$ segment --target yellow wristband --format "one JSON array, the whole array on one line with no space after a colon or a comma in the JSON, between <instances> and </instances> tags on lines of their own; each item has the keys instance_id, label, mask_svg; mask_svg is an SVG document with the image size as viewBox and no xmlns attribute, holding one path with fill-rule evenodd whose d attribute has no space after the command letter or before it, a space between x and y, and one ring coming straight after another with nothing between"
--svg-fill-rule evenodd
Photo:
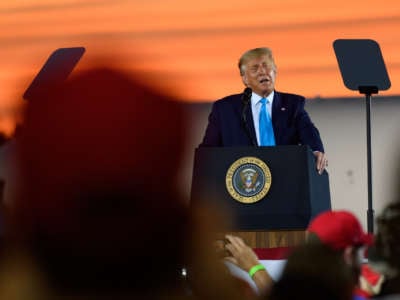
<instances>
[{"instance_id":1,"label":"yellow wristband","mask_svg":"<svg viewBox=\"0 0 400 300\"><path fill-rule=\"evenodd\" d=\"M249 270L249 272L248 273L250 277L253 277L255 273L261 270L265 270L265 268L263 264L258 264L254 266Z\"/></svg>"}]
</instances>

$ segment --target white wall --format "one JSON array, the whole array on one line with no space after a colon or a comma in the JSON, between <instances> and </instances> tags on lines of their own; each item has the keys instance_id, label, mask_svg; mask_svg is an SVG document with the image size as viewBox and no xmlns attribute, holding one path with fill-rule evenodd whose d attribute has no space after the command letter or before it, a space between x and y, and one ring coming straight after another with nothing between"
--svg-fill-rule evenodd
<instances>
[{"instance_id":1,"label":"white wall","mask_svg":"<svg viewBox=\"0 0 400 300\"><path fill-rule=\"evenodd\" d=\"M330 183L333 209L348 209L356 213L366 228L367 221L366 212L368 205L367 174L366 111L365 96L361 95L357 98L351 99L335 99L310 101L308 107L309 112L321 132L329 159ZM400 127L400 97L386 98L376 96L372 98L371 113L371 135L373 207L377 217L387 202L396 199L397 183L397 176L400 140L396 129Z\"/></svg>"}]
</instances>

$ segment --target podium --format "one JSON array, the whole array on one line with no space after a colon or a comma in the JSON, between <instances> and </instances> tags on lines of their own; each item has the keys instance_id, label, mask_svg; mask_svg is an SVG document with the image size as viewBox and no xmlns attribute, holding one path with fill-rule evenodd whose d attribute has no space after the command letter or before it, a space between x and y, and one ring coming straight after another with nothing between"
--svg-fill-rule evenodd
<instances>
[{"instance_id":1,"label":"podium","mask_svg":"<svg viewBox=\"0 0 400 300\"><path fill-rule=\"evenodd\" d=\"M197 205L204 205L215 208L228 217L227 230L240 236L244 236L247 243L254 248L294 246L304 241L305 236L304 232L313 217L323 211L331 209L328 172L324 171L320 176L316 169L314 156L309 146L275 146L273 147L211 147L197 148L195 152L191 196L191 206L195 209ZM244 186L248 193L241 191ZM260 191L257 195L257 187Z\"/></svg>"}]
</instances>

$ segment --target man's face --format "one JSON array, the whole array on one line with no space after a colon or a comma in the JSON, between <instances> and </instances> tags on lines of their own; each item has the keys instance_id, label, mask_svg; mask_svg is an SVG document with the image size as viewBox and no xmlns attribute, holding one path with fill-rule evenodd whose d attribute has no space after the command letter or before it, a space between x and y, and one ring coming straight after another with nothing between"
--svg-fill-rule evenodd
<instances>
[{"instance_id":1,"label":"man's face","mask_svg":"<svg viewBox=\"0 0 400 300\"><path fill-rule=\"evenodd\" d=\"M261 96L266 96L270 94L274 90L276 74L276 69L273 63L269 59L266 55L257 58L251 59L245 65L245 72L242 78L243 82L246 86L251 88L255 93Z\"/></svg>"}]
</instances>

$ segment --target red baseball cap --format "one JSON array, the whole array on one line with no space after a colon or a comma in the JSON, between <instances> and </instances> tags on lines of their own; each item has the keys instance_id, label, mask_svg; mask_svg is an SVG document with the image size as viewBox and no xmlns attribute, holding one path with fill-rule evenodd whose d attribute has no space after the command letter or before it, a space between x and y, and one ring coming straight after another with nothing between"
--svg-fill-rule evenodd
<instances>
[{"instance_id":1,"label":"red baseball cap","mask_svg":"<svg viewBox=\"0 0 400 300\"><path fill-rule=\"evenodd\" d=\"M348 246L354 246L371 245L373 241L373 235L364 232L360 223L356 217L351 212L343 210L339 210L337 211L326 211L316 216L310 223L307 230L312 233L316 234L321 241L323 243L337 250L345 249Z\"/></svg>"}]
</instances>

